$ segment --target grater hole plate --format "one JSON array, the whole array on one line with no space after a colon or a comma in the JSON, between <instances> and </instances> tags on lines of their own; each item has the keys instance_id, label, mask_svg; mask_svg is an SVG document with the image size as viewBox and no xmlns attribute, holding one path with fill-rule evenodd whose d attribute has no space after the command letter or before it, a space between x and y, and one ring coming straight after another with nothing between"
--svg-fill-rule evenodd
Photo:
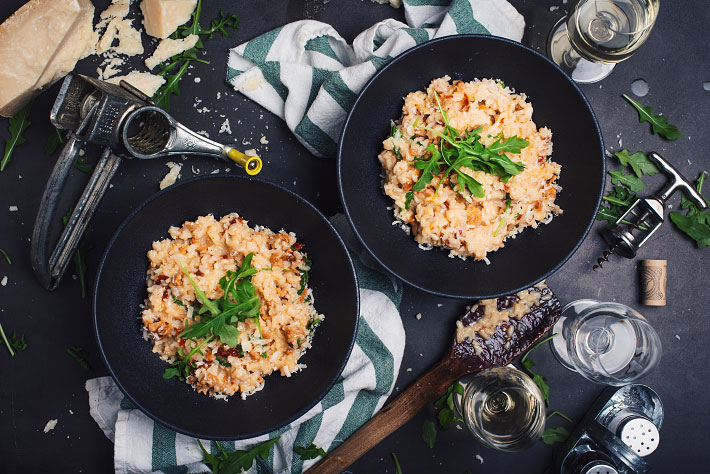
<instances>
[{"instance_id":1,"label":"grater hole plate","mask_svg":"<svg viewBox=\"0 0 710 474\"><path fill-rule=\"evenodd\" d=\"M659 444L659 432L655 425L650 421L644 418L633 418L624 424L621 428L619 435L623 442L629 446L636 454L643 457L648 455L655 451Z\"/></svg>"}]
</instances>

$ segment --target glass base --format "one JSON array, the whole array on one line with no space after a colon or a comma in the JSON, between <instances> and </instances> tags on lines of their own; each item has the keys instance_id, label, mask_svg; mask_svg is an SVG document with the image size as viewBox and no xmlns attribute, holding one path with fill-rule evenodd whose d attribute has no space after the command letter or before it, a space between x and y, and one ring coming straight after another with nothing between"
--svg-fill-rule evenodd
<instances>
[{"instance_id":1,"label":"glass base","mask_svg":"<svg viewBox=\"0 0 710 474\"><path fill-rule=\"evenodd\" d=\"M599 303L599 301L591 299L579 299L568 304L562 309L561 316L553 328L552 333L558 335L550 340L550 346L551 350L560 363L569 370L577 372L572 364L569 356L567 342L569 329L576 316L589 307Z\"/></svg>"},{"instance_id":2,"label":"glass base","mask_svg":"<svg viewBox=\"0 0 710 474\"><path fill-rule=\"evenodd\" d=\"M567 74L577 83L592 83L597 82L607 77L613 69L615 64L591 62L581 57L574 49L571 44L567 33L566 22L567 18L563 16L555 25L550 34L548 42L548 56Z\"/></svg>"}]
</instances>

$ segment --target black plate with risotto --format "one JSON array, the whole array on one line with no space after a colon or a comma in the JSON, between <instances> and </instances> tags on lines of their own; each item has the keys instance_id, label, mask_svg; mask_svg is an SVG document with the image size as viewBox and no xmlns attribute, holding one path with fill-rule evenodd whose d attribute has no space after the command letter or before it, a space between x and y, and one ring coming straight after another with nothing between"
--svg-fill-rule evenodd
<instances>
[{"instance_id":1,"label":"black plate with risotto","mask_svg":"<svg viewBox=\"0 0 710 474\"><path fill-rule=\"evenodd\" d=\"M591 228L603 192L605 172L604 148L600 129L590 105L576 84L547 58L529 48L505 39L478 35L460 35L442 38L418 45L397 57L381 69L364 88L347 118L340 141L338 157L338 180L343 206L357 236L372 255L384 268L414 287L441 296L472 299L490 298L513 293L539 282L561 267L579 247ZM513 132L504 133L500 114L490 117L490 134L486 119L472 119L469 129L456 122L457 108L473 117L476 112L501 108L494 100L474 100L465 95L436 96L427 89L432 80L448 75L453 83L488 79L488 89L499 87L524 95L533 108L532 118L537 128L548 127L552 132L552 152L548 158L562 167L555 185L562 186L553 203L564 211L547 223L528 227L504 241L504 247L488 252L483 259L451 257L449 249L419 243L401 228L394 212L403 209L412 211L406 218L416 215L427 217L426 229L437 229L436 218L445 214L455 217L453 197L449 202L433 202L445 194L471 197L477 190L473 180L452 171L446 174L447 165L442 157L438 166L428 167L427 162L433 155L426 145L437 145L435 135L420 127L446 131L441 112L431 113L438 99L447 107L455 130L474 147L478 141L493 149L495 140L508 141ZM480 195L498 200L499 214L486 213L485 205L479 201L457 217L463 232L439 233L441 240L460 246L462 241L476 242L499 239L513 220L530 216L506 191L505 183L512 184L517 176L499 184L498 189L486 188L487 176L477 175L487 192ZM426 91L411 103L409 118L403 115L404 98L413 91ZM398 163L400 174L386 196L383 182ZM485 227L482 239L466 239L464 234L480 225ZM519 172L508 162L504 167L496 165L493 170L501 175ZM420 185L430 184L423 191L413 186L426 171L432 173ZM377 156L387 149L389 168L384 168ZM518 162L522 154L515 150L506 154L513 162ZM509 107L510 114L525 114L525 107ZM412 231L424 229L422 220L408 226ZM544 150L545 144L537 140L535 150ZM534 161L530 160L524 170L533 169ZM441 188L435 189L441 175ZM547 160L542 151L539 160ZM475 128L483 123L483 130Z\"/></svg>"},{"instance_id":2,"label":"black plate with risotto","mask_svg":"<svg viewBox=\"0 0 710 474\"><path fill-rule=\"evenodd\" d=\"M253 178L216 176L193 179L159 192L130 214L115 233L102 259L97 277L93 302L95 333L104 362L117 384L128 398L151 418L176 431L194 437L217 440L249 438L272 431L296 419L318 403L340 376L354 344L359 310L358 288L353 266L343 242L325 217L308 202L284 188ZM153 242L168 237L168 229L211 213L218 219L234 211L253 225L266 226L276 233L283 229L295 233L312 263L308 281L317 311L326 318L316 329L311 348L297 361L308 366L289 377L282 377L277 371L265 377L265 387L243 400L238 392L226 401L198 393L189 385L175 378L165 380L162 375L169 365L152 352L152 343L143 339L141 314L146 295L146 273L149 263L146 254Z\"/></svg>"}]
</instances>

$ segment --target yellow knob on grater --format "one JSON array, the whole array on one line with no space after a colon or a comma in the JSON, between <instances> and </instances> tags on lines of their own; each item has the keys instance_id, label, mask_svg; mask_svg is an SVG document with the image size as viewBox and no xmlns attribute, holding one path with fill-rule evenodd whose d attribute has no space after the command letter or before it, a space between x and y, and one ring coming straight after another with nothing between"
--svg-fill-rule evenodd
<instances>
[{"instance_id":1,"label":"yellow knob on grater","mask_svg":"<svg viewBox=\"0 0 710 474\"><path fill-rule=\"evenodd\" d=\"M261 159L257 156L250 156L243 153L235 149L230 148L227 154L228 158L243 167L247 174L252 175L258 174L261 170L263 165Z\"/></svg>"}]
</instances>

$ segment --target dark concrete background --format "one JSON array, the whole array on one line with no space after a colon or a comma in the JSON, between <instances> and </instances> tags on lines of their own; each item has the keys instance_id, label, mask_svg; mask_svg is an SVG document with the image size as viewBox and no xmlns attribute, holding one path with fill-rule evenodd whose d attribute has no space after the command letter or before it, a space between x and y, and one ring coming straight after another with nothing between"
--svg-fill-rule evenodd
<instances>
[{"instance_id":1,"label":"dark concrete background","mask_svg":"<svg viewBox=\"0 0 710 474\"><path fill-rule=\"evenodd\" d=\"M14 259L11 267L0 258L0 277L8 275L8 285L0 288L0 319L6 331L26 334L28 349L13 358L0 346L0 472L111 472L114 447L90 418L84 380L108 374L101 363L92 333L89 299L80 299L78 282L69 273L55 293L45 292L36 281L29 265L29 240L42 191L57 156L47 157L43 150L51 129L47 115L59 88L57 84L34 101L27 143L18 148L12 161L0 175L0 246ZM564 303L586 296L623 303L640 310L660 333L664 354L658 369L642 381L658 391L666 410L659 449L647 459L658 473L705 473L710 461L706 424L710 421L707 371L710 297L706 273L710 251L697 249L694 243L667 222L640 253L640 258L668 259L668 307L653 308L640 305L637 261L614 258L601 272L591 272L591 264L603 249L599 222L576 254L548 282ZM704 29L710 22L710 11L702 0L662 3L659 19L646 44L630 59L618 65L610 77L597 84L580 86L597 114L608 150L657 151L670 160L692 180L701 170L710 168L708 126L710 119L710 92L703 89L703 82L710 81L709 41ZM334 161L315 158L297 143L282 121L224 85L226 49L290 21L309 17L332 24L349 42L364 28L388 16L403 20L403 12L362 0L205 2L203 19L212 19L220 8L240 15L241 27L229 40L219 37L205 43L210 65L197 65L181 83L182 96L173 98L171 112L183 122L216 138L224 114L230 118L233 136L219 135L219 139L248 140L266 158L262 177L295 190L329 215L341 210L336 189ZM551 448L541 443L521 453L501 453L479 446L466 431L453 427L441 433L433 451L421 441L421 423L434 412L423 412L350 467L352 473L395 472L390 453L397 452L404 472L543 473L551 458ZM466 302L433 297L406 287L401 310L408 341L395 392L405 388L442 356ZM90 226L87 281L91 287L98 261L113 231L131 210L154 192L167 170L164 160L123 162ZM602 388L561 367L546 347L533 354L538 370L550 380L550 410L560 410L577 422ZM650 133L648 124L638 124L636 112L620 97L638 77L647 80L651 92L640 101L663 113L683 132L683 138L669 143ZM570 5L555 1L511 0L528 22L523 43L543 51L548 30ZM184 164L182 178L209 172L226 167L212 159L191 157ZM71 207L88 177L75 171L60 208ZM87 347L92 371L86 373L65 352L71 344ZM0 1L0 20L8 17L24 0ZM79 63L77 71L92 74L98 64L94 57ZM196 96L212 111L200 115L192 105ZM42 430L47 420L58 418L58 426L46 435ZM663 178L655 176L647 191L657 190ZM5 120L0 121L0 139L9 136ZM98 12L110 1L94 0ZM266 147L257 142L263 133L270 142ZM671 203L677 210L680 196L673 196ZM96 151L89 151L89 161L96 161ZM551 424L573 427L558 419ZM18 212L8 212L9 206L19 206Z\"/></svg>"}]
</instances>

